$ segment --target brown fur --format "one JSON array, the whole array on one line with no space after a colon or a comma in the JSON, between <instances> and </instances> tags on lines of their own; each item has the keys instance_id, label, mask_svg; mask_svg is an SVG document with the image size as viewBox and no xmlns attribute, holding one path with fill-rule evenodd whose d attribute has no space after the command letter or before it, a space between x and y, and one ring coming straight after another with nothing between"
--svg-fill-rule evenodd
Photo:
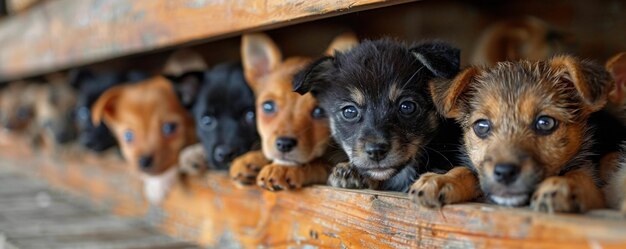
<instances>
[{"instance_id":1,"label":"brown fur","mask_svg":"<svg viewBox=\"0 0 626 249\"><path fill-rule=\"evenodd\" d=\"M485 30L479 39L474 52L472 63L476 65L486 65L491 66L502 61L516 61L521 59L525 59L533 61L545 60L558 53L563 50L564 42L561 36L546 23L534 17L523 17L499 22L494 24Z\"/></svg>"},{"instance_id":2,"label":"brown fur","mask_svg":"<svg viewBox=\"0 0 626 249\"><path fill-rule=\"evenodd\" d=\"M234 180L243 183L249 183L258 173L257 184L270 190L290 189L317 183L325 183L329 173L328 164L318 160L326 151L330 140L330 130L327 118L317 119L313 118L311 114L318 105L314 97L310 93L302 96L292 91L292 81L295 74L310 62L310 58L293 57L283 60L280 50L269 37L263 34L249 34L242 37L242 53L245 77L256 96L257 127L262 141L262 151L267 161L273 161L270 165L258 165L265 162L259 162L258 152L250 152L233 161L230 172ZM276 147L277 139L283 137L297 138L297 145L294 150L287 153L280 152ZM350 37L343 36L335 40L326 53L351 47ZM267 101L274 101L277 112L270 114L263 113L263 103Z\"/></svg>"},{"instance_id":3,"label":"brown fur","mask_svg":"<svg viewBox=\"0 0 626 249\"><path fill-rule=\"evenodd\" d=\"M13 132L23 133L28 131L31 124L34 118L34 109L35 101L37 98L39 87L29 82L20 81L11 83L5 88L4 88L0 94L0 122L3 128Z\"/></svg>"},{"instance_id":4,"label":"brown fur","mask_svg":"<svg viewBox=\"0 0 626 249\"><path fill-rule=\"evenodd\" d=\"M132 165L134 169L139 169L137 162L141 156L150 155L154 157L154 166L144 172L150 175L157 175L177 165L179 153L185 146L196 142L193 120L188 111L183 108L178 99L171 83L163 77L154 77L136 84L117 86L105 92L92 107L93 123L105 122L116 137L126 160ZM176 132L168 136L164 136L161 131L162 125L167 122L173 122L177 124ZM134 132L134 138L132 142L128 143L124 141L124 132L129 130Z\"/></svg>"},{"instance_id":5,"label":"brown fur","mask_svg":"<svg viewBox=\"0 0 626 249\"><path fill-rule=\"evenodd\" d=\"M34 114L38 134L45 146L54 148L57 145L68 142L76 137L77 127L72 114L75 108L77 99L77 93L68 83L64 75L58 74L47 76L48 82L38 87L34 108Z\"/></svg>"},{"instance_id":6,"label":"brown fur","mask_svg":"<svg viewBox=\"0 0 626 249\"><path fill-rule=\"evenodd\" d=\"M430 84L434 100L439 109L445 116L456 119L463 126L465 150L470 168L461 168L443 175L430 174L428 178L421 178L413 185L413 191L419 203L428 203L433 206L470 200L480 195L479 186L473 184L479 182L482 193L503 205L520 205L527 201L532 193L531 206L537 211L547 211L578 212L603 207L604 201L594 179L595 171L594 165L585 158L590 140L587 123L590 114L601 109L606 102L610 83L609 75L596 65L563 55L547 61L533 63L526 61L515 63L500 63L491 68L471 67L462 72L448 84ZM505 185L495 181L494 166L499 163L515 164L519 171L518 177L511 184ZM533 129L535 121L539 116L550 116L557 120L557 126L551 133L542 135ZM482 119L488 120L492 123L490 136L484 138L477 137L473 129L475 122ZM480 181L468 180L471 170ZM433 188L434 185L447 187Z\"/></svg>"}]
</instances>

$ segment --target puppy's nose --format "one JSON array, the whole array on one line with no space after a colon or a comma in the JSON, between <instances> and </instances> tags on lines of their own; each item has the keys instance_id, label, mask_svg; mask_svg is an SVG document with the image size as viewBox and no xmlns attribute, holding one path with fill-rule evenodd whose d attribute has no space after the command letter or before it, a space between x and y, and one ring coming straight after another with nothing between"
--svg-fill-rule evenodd
<instances>
[{"instance_id":1,"label":"puppy's nose","mask_svg":"<svg viewBox=\"0 0 626 249\"><path fill-rule=\"evenodd\" d=\"M151 155L144 155L139 158L138 163L140 167L142 170L146 170L151 168L153 164L153 156Z\"/></svg>"},{"instance_id":2,"label":"puppy's nose","mask_svg":"<svg viewBox=\"0 0 626 249\"><path fill-rule=\"evenodd\" d=\"M283 153L290 152L295 147L297 146L297 140L293 138L285 137L281 137L276 140L276 148L281 152L285 152Z\"/></svg>"},{"instance_id":3,"label":"puppy's nose","mask_svg":"<svg viewBox=\"0 0 626 249\"><path fill-rule=\"evenodd\" d=\"M507 185L513 182L517 179L520 170L519 169L518 165L510 163L499 163L495 165L494 170L494 177L497 182Z\"/></svg>"},{"instance_id":4,"label":"puppy's nose","mask_svg":"<svg viewBox=\"0 0 626 249\"><path fill-rule=\"evenodd\" d=\"M389 145L386 143L367 143L365 146L365 151L367 154L369 159L373 160L377 162L383 160L386 156L386 155L389 150Z\"/></svg>"},{"instance_id":5,"label":"puppy's nose","mask_svg":"<svg viewBox=\"0 0 626 249\"><path fill-rule=\"evenodd\" d=\"M73 137L72 133L64 131L62 132L60 132L55 135L57 142L63 144L69 142L73 139Z\"/></svg>"},{"instance_id":6,"label":"puppy's nose","mask_svg":"<svg viewBox=\"0 0 626 249\"><path fill-rule=\"evenodd\" d=\"M232 149L230 146L226 145L220 145L215 148L213 155L215 161L220 163L224 162L228 162L232 160L234 154Z\"/></svg>"}]
</instances>

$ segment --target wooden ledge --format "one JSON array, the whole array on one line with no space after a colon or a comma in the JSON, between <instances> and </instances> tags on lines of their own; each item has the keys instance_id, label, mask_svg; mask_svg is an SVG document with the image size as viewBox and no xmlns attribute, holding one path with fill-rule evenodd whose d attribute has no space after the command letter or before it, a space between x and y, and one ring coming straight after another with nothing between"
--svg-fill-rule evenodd
<instances>
[{"instance_id":1,"label":"wooden ledge","mask_svg":"<svg viewBox=\"0 0 626 249\"><path fill-rule=\"evenodd\" d=\"M626 219L613 212L607 211L595 212L591 215L551 215L534 213L525 209L516 209L480 204L449 205L440 210L418 209L403 194L372 191L351 191L322 186L316 186L293 192L274 192L263 191L255 187L237 187L221 172L214 172L201 179L196 178L175 187L161 207L150 207L144 201L141 194L141 185L115 153L102 157L72 149L51 157L43 153L34 153L23 139L5 136L0 144L0 167L11 167L42 177L55 186L76 194L85 196L120 215L144 218L167 233L211 247L237 247L249 248L261 245L269 247L328 248L442 248L626 248Z\"/></svg>"},{"instance_id":2,"label":"wooden ledge","mask_svg":"<svg viewBox=\"0 0 626 249\"><path fill-rule=\"evenodd\" d=\"M25 13L0 20L0 81L35 75L101 61L127 55L150 51L187 43L212 40L238 35L245 31L262 30L343 14L413 1L415 0L261 0L229 0L223 1L201 0L158 0L142 1L120 0L56 0L43 3L34 7Z\"/></svg>"}]
</instances>

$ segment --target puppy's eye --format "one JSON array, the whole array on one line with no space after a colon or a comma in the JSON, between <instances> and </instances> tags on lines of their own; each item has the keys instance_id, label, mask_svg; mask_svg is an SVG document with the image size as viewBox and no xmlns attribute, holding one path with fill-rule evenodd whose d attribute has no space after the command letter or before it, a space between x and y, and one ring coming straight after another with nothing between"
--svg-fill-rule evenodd
<instances>
[{"instance_id":1,"label":"puppy's eye","mask_svg":"<svg viewBox=\"0 0 626 249\"><path fill-rule=\"evenodd\" d=\"M246 112L244 118L245 118L245 122L250 125L254 125L255 124L255 120L256 116L254 112L254 111L250 111L252 110Z\"/></svg>"},{"instance_id":2,"label":"puppy's eye","mask_svg":"<svg viewBox=\"0 0 626 249\"><path fill-rule=\"evenodd\" d=\"M315 119L321 119L327 116L326 115L325 110L320 107L315 107L311 113L311 116Z\"/></svg>"},{"instance_id":3,"label":"puppy's eye","mask_svg":"<svg viewBox=\"0 0 626 249\"><path fill-rule=\"evenodd\" d=\"M123 134L123 138L126 143L131 143L134 139L134 133L132 131L128 130L125 130Z\"/></svg>"},{"instance_id":4,"label":"puppy's eye","mask_svg":"<svg viewBox=\"0 0 626 249\"><path fill-rule=\"evenodd\" d=\"M359 113L357 108L354 106L347 106L343 108L342 109L342 114L345 119L350 121L355 119L357 118Z\"/></svg>"},{"instance_id":5,"label":"puppy's eye","mask_svg":"<svg viewBox=\"0 0 626 249\"><path fill-rule=\"evenodd\" d=\"M21 120L25 119L29 117L31 112L30 113L30 109L27 107L20 107L17 111L17 118Z\"/></svg>"},{"instance_id":6,"label":"puppy's eye","mask_svg":"<svg viewBox=\"0 0 626 249\"><path fill-rule=\"evenodd\" d=\"M483 139L490 135L491 131L491 124L489 120L482 119L476 121L473 126L473 129L475 133L479 138Z\"/></svg>"},{"instance_id":7,"label":"puppy's eye","mask_svg":"<svg viewBox=\"0 0 626 249\"><path fill-rule=\"evenodd\" d=\"M80 120L89 120L90 118L90 112L88 107L83 106L78 109L76 115L77 113L77 118Z\"/></svg>"},{"instance_id":8,"label":"puppy's eye","mask_svg":"<svg viewBox=\"0 0 626 249\"><path fill-rule=\"evenodd\" d=\"M558 124L557 120L549 116L539 116L535 122L535 129L538 134L545 135L551 134L557 128Z\"/></svg>"},{"instance_id":9,"label":"puppy's eye","mask_svg":"<svg viewBox=\"0 0 626 249\"><path fill-rule=\"evenodd\" d=\"M262 103L262 108L264 113L269 114L276 112L276 106L274 101L269 100Z\"/></svg>"},{"instance_id":10,"label":"puppy's eye","mask_svg":"<svg viewBox=\"0 0 626 249\"><path fill-rule=\"evenodd\" d=\"M416 103L411 101L404 101L400 103L400 108L399 110L401 114L406 115L411 115L415 113L417 108L416 105Z\"/></svg>"},{"instance_id":11,"label":"puppy's eye","mask_svg":"<svg viewBox=\"0 0 626 249\"><path fill-rule=\"evenodd\" d=\"M201 117L200 122L204 128L208 128L209 129L215 127L217 123L217 121L214 116L209 115L205 115Z\"/></svg>"},{"instance_id":12,"label":"puppy's eye","mask_svg":"<svg viewBox=\"0 0 626 249\"><path fill-rule=\"evenodd\" d=\"M168 122L168 123L163 124L162 129L162 133L167 136L172 134L176 131L177 127L177 124L172 122Z\"/></svg>"}]
</instances>

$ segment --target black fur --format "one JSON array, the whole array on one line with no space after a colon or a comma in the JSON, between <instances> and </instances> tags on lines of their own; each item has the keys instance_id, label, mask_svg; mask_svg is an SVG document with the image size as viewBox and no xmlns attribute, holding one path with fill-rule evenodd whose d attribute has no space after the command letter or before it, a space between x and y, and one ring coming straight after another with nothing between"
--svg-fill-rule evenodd
<instances>
[{"instance_id":1,"label":"black fur","mask_svg":"<svg viewBox=\"0 0 626 249\"><path fill-rule=\"evenodd\" d=\"M375 181L375 187L370 183L365 185L382 190L407 191L411 183L417 178L417 174L435 168L446 170L457 164L456 152L460 141L460 129L454 122L441 118L433 105L428 88L428 82L435 78L452 78L459 72L459 50L443 42L428 42L411 46L389 39L371 41L367 40L346 53L337 53L335 57L325 57L315 62L298 74L294 80L294 91L301 93L311 92L320 102L320 106L326 110L331 120L332 135L348 154L353 168L367 181ZM381 144L391 146L384 158L378 161L372 159L368 161L363 159L365 148L374 144ZM356 106L360 116L356 121L348 121L343 116L345 106ZM416 103L416 110L411 116L399 113L401 103L405 101ZM365 103L360 106L350 97L356 89L365 97ZM400 90L400 96L392 102L389 94L395 84ZM372 169L394 169L392 173L372 173ZM330 183L334 182L331 175Z\"/></svg>"},{"instance_id":2,"label":"black fur","mask_svg":"<svg viewBox=\"0 0 626 249\"><path fill-rule=\"evenodd\" d=\"M218 169L227 169L232 159L258 146L259 138L256 128L255 107L255 98L244 78L242 66L238 63L226 63L215 66L212 70L208 71L199 79L202 84L192 109L196 125L197 134L204 148L206 157L210 167ZM211 124L207 123L207 119L212 119Z\"/></svg>"},{"instance_id":3,"label":"black fur","mask_svg":"<svg viewBox=\"0 0 626 249\"><path fill-rule=\"evenodd\" d=\"M78 89L79 93L75 113L79 131L79 135L78 139L80 144L88 149L98 152L103 151L116 145L116 140L111 133L107 126L103 123L95 127L91 120L91 107L102 94L111 87L127 82L135 82L147 78L147 75L137 71L121 72L104 72L96 73L82 69L76 70L70 72L69 83Z\"/></svg>"}]
</instances>

